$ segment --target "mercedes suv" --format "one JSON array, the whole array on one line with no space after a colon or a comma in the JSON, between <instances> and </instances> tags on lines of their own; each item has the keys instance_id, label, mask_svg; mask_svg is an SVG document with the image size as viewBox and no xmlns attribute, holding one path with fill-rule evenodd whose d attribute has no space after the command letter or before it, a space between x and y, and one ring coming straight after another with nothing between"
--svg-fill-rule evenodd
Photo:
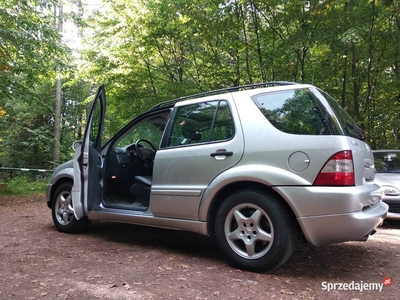
<instances>
[{"instance_id":1,"label":"mercedes suv","mask_svg":"<svg viewBox=\"0 0 400 300\"><path fill-rule=\"evenodd\" d=\"M58 231L71 233L85 229L92 221L103 220L190 231L205 235L214 235L221 250L235 267L258 272L271 270L283 264L293 252L298 239L302 239L313 245L317 245L367 239L386 216L389 207L381 200L381 188L374 183L375 169L373 155L362 130L331 96L312 85L283 82L271 82L223 89L190 96L161 103L135 118L104 144L102 140L106 97L104 85L99 87L89 114L83 140L75 143L75 158L56 168L46 191L47 203Z\"/></svg>"}]
</instances>

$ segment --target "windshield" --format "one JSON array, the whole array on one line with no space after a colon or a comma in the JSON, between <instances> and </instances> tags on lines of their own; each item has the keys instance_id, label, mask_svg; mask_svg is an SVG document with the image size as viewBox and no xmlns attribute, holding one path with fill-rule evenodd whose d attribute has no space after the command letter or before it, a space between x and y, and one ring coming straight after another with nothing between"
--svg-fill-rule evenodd
<instances>
[{"instance_id":1,"label":"windshield","mask_svg":"<svg viewBox=\"0 0 400 300\"><path fill-rule=\"evenodd\" d=\"M398 152L374 152L375 166L377 170L378 173L400 173L400 151Z\"/></svg>"}]
</instances>

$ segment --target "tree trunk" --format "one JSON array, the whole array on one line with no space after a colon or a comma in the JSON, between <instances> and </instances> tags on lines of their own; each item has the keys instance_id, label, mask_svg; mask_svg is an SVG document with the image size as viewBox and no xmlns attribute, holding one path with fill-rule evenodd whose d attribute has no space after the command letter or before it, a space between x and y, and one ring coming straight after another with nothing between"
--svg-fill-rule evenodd
<instances>
[{"instance_id":1,"label":"tree trunk","mask_svg":"<svg viewBox=\"0 0 400 300\"><path fill-rule=\"evenodd\" d=\"M259 28L258 17L257 13L256 8L253 1L251 1L251 8L252 16L253 20L254 32L256 39L257 50L257 54L259 66L262 82L266 82L266 73L263 64L263 60L261 46Z\"/></svg>"},{"instance_id":2,"label":"tree trunk","mask_svg":"<svg viewBox=\"0 0 400 300\"><path fill-rule=\"evenodd\" d=\"M53 161L58 163L60 160L60 149L61 127L61 79L60 68L61 67L57 66L56 90L55 105L54 129L54 142L53 157ZM62 0L58 0L58 6L55 10L55 16L57 28L60 33L62 33L63 27L63 22L62 18L63 12L63 7L61 1ZM58 14L56 13L58 9Z\"/></svg>"}]
</instances>

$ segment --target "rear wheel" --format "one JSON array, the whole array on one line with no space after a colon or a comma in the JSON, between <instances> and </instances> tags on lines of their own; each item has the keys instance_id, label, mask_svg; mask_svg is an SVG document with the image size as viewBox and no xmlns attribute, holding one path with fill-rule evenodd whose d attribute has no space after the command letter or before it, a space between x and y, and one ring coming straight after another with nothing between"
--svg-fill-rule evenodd
<instances>
[{"instance_id":1,"label":"rear wheel","mask_svg":"<svg viewBox=\"0 0 400 300\"><path fill-rule=\"evenodd\" d=\"M293 253L296 234L296 228L292 219L284 205L271 195L256 191L250 190L243 190L229 196L218 210L215 223L215 233L218 245L235 267L251 271L262 272L274 269L283 264Z\"/></svg>"},{"instance_id":2,"label":"rear wheel","mask_svg":"<svg viewBox=\"0 0 400 300\"><path fill-rule=\"evenodd\" d=\"M75 233L83 230L90 225L91 221L85 217L78 220L76 218L74 215L74 211L73 207L71 189L72 191L72 183L67 182L60 185L56 190L53 197L52 202L52 215L53 221L58 230L62 232L71 233Z\"/></svg>"}]
</instances>

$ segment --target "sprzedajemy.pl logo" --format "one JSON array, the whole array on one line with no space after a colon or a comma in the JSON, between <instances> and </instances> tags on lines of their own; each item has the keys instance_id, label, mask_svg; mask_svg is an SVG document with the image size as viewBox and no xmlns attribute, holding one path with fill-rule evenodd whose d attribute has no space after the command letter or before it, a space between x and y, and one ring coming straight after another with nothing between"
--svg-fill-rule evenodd
<instances>
[{"instance_id":1,"label":"sprzedajemy.pl logo","mask_svg":"<svg viewBox=\"0 0 400 300\"><path fill-rule=\"evenodd\" d=\"M365 282L362 281L358 282L353 281L345 283L346 282L327 282L325 281L321 283L322 289L324 291L330 292L331 291L357 291L361 292L366 291L377 291L381 292L383 288L384 287L388 287L392 285L392 281L391 277L385 276L387 277L384 277L381 283L377 283Z\"/></svg>"}]
</instances>

